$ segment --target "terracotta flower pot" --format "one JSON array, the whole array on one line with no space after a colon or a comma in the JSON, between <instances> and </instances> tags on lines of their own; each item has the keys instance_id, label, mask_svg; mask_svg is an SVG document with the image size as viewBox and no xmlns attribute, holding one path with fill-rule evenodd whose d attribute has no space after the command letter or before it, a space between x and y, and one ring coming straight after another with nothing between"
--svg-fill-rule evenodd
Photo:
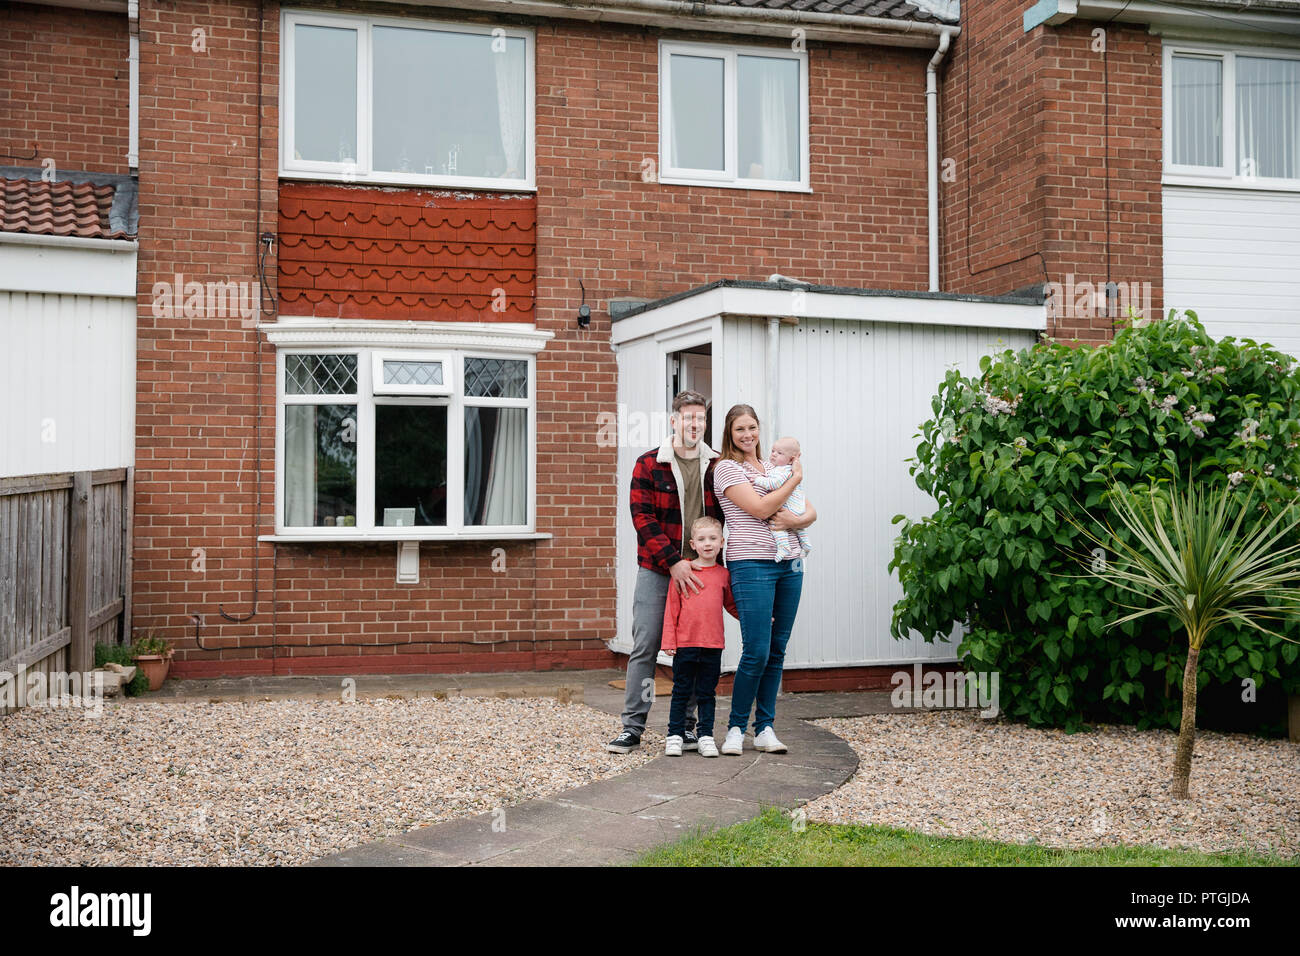
<instances>
[{"instance_id":1,"label":"terracotta flower pot","mask_svg":"<svg viewBox=\"0 0 1300 956\"><path fill-rule=\"evenodd\" d=\"M168 659L160 655L145 655L134 658L136 664L148 679L150 691L160 689L166 677L169 665Z\"/></svg>"}]
</instances>

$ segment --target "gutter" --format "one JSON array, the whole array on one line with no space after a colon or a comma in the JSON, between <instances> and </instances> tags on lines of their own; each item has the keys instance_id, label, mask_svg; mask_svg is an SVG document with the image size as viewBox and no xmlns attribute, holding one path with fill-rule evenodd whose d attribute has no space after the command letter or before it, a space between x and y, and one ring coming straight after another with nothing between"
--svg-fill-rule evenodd
<instances>
[{"instance_id":1,"label":"gutter","mask_svg":"<svg viewBox=\"0 0 1300 956\"><path fill-rule=\"evenodd\" d=\"M795 28L802 28L804 40L929 48L935 47L941 36L958 34L960 27L955 24L852 15L730 6L681 0L408 0L405 6L431 7L499 14L639 25L670 29L777 37L790 41Z\"/></svg>"},{"instance_id":2,"label":"gutter","mask_svg":"<svg viewBox=\"0 0 1300 956\"><path fill-rule=\"evenodd\" d=\"M951 35L946 33L940 36L939 46L927 65L926 76L927 150L928 206L929 291L939 292L938 178L937 87L937 70L948 51Z\"/></svg>"},{"instance_id":3,"label":"gutter","mask_svg":"<svg viewBox=\"0 0 1300 956\"><path fill-rule=\"evenodd\" d=\"M1249 1L1238 7L1192 7L1136 0L1126 3L1122 0L1040 0L1023 14L1023 30L1028 32L1040 25L1057 26L1074 19L1115 21L1130 23L1200 28L1221 32L1228 26L1224 21L1230 15L1233 27L1275 30L1284 25L1300 23L1300 10L1249 8Z\"/></svg>"},{"instance_id":4,"label":"gutter","mask_svg":"<svg viewBox=\"0 0 1300 956\"><path fill-rule=\"evenodd\" d=\"M0 244L6 244L51 247L56 248L78 248L107 253L122 253L135 254L139 247L135 240L106 239L71 236L58 236L39 234L0 232Z\"/></svg>"}]
</instances>

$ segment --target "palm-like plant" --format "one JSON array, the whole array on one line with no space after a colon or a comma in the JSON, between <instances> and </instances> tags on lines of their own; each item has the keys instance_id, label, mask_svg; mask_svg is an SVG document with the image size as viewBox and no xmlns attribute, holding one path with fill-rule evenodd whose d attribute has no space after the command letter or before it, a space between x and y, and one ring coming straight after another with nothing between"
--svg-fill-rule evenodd
<instances>
[{"instance_id":1,"label":"palm-like plant","mask_svg":"<svg viewBox=\"0 0 1300 956\"><path fill-rule=\"evenodd\" d=\"M1133 612L1108 624L1113 626L1149 615L1166 614L1176 619L1187 632L1188 652L1183 678L1183 704L1171 792L1174 798L1187 799L1195 737L1198 653L1217 626L1229 622L1286 640L1291 639L1264 625L1300 613L1300 544L1285 544L1300 520L1295 497L1270 518L1255 504L1259 481L1250 487L1244 503L1228 481L1217 495L1198 480L1189 479L1185 490L1150 486L1146 494L1112 483L1108 496L1112 510L1133 541L1121 537L1108 521L1097 522L1095 532L1070 519L1086 538L1119 558L1114 562L1096 561L1092 555L1078 555L1091 574L1127 593L1137 595L1144 604L1121 604ZM1250 515L1257 515L1245 531Z\"/></svg>"}]
</instances>

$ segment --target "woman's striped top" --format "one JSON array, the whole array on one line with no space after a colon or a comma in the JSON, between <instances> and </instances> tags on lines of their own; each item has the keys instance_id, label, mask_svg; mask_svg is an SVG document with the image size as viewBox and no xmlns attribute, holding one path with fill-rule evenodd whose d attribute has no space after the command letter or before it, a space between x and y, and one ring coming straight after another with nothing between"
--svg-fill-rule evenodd
<instances>
[{"instance_id":1,"label":"woman's striped top","mask_svg":"<svg viewBox=\"0 0 1300 956\"><path fill-rule=\"evenodd\" d=\"M770 561L775 560L777 552L776 542L766 521L754 517L734 503L725 494L726 489L741 482L753 483L751 476L758 477L765 473L757 470L747 462L741 463L728 459L718 459L714 469L714 480L715 492L724 513L726 534L725 557L726 561L757 559ZM757 495L764 496L767 492L755 489ZM764 463L765 470L769 467Z\"/></svg>"}]
</instances>

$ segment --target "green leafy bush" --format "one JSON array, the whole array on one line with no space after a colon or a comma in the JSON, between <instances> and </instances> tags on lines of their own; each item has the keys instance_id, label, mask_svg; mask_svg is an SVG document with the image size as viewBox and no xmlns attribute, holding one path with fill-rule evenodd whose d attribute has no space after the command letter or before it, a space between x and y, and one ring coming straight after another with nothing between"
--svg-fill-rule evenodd
<instances>
[{"instance_id":1,"label":"green leafy bush","mask_svg":"<svg viewBox=\"0 0 1300 956\"><path fill-rule=\"evenodd\" d=\"M1248 340L1211 340L1193 313L1120 330L1111 344L1073 348L1052 342L982 360L978 379L950 371L932 402L935 417L923 424L911 474L939 506L929 518L903 522L890 569L897 569L905 596L894 608L892 631L900 639L915 629L928 641L960 638L957 652L971 671L999 671L1003 712L1015 719L1078 731L1090 720L1173 727L1178 723L1187 639L1171 622L1147 618L1106 628L1129 598L1083 571L1066 549L1087 553L1090 547L1066 517L1086 521L1085 509L1102 518L1108 478L1136 487L1166 480L1169 470L1242 487L1258 475L1267 511L1295 498L1300 474L1300 376L1291 357ZM1201 654L1199 686L1240 698L1243 680L1294 694L1300 687L1297 645L1225 624L1220 640ZM1300 625L1291 623L1285 633L1294 638Z\"/></svg>"}]
</instances>

